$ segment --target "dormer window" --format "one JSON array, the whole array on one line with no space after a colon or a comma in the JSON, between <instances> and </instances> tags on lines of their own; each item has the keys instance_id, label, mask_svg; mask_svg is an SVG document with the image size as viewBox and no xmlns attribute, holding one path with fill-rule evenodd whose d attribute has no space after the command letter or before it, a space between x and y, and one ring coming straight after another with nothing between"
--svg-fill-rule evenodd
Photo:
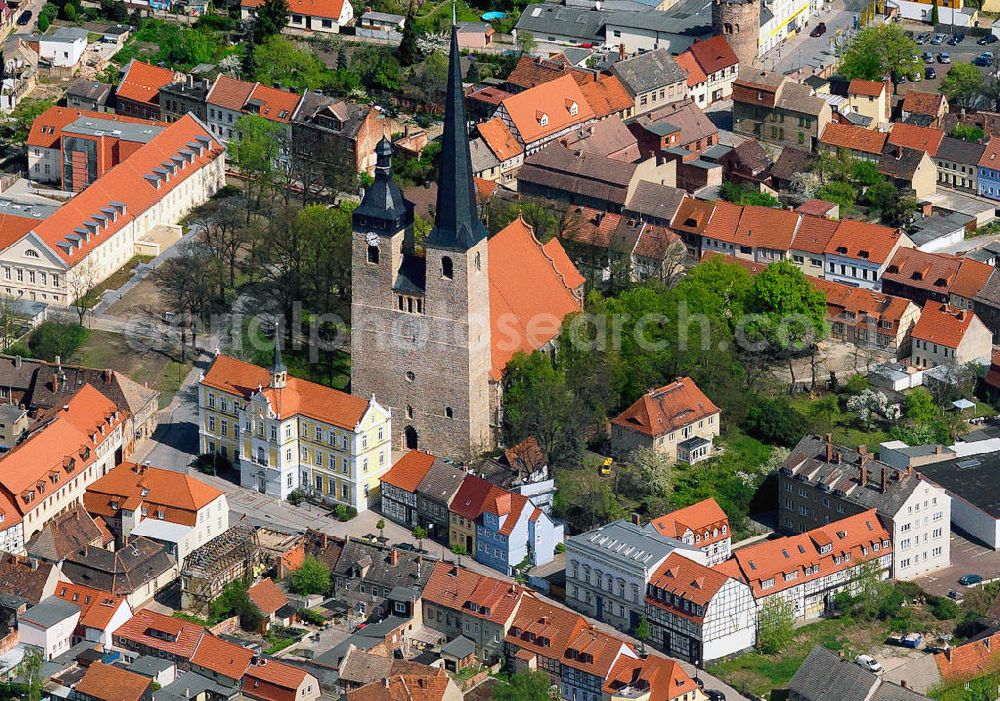
<instances>
[{"instance_id":1,"label":"dormer window","mask_svg":"<svg viewBox=\"0 0 1000 701\"><path fill-rule=\"evenodd\" d=\"M569 112L570 116L578 116L578 105L575 101L567 100L566 104L568 112Z\"/></svg>"},{"instance_id":2,"label":"dormer window","mask_svg":"<svg viewBox=\"0 0 1000 701\"><path fill-rule=\"evenodd\" d=\"M539 111L540 112L536 112L536 118L540 126L545 127L549 125L549 119L547 114Z\"/></svg>"}]
</instances>

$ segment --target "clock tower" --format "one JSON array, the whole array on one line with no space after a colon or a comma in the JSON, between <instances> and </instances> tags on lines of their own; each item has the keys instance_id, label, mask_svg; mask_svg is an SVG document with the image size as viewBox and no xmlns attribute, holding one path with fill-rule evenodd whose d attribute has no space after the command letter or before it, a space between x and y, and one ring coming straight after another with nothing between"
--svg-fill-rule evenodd
<instances>
[{"instance_id":1,"label":"clock tower","mask_svg":"<svg viewBox=\"0 0 1000 701\"><path fill-rule=\"evenodd\" d=\"M487 233L478 216L462 92L457 35L453 27L435 223L420 253L414 244L412 205L404 200L391 175L391 144L384 138L378 145L375 181L353 214L351 351L351 393L370 399L371 395L392 411L393 446L404 450L417 448L442 456L465 460L493 447L490 404L491 330Z\"/></svg>"}]
</instances>

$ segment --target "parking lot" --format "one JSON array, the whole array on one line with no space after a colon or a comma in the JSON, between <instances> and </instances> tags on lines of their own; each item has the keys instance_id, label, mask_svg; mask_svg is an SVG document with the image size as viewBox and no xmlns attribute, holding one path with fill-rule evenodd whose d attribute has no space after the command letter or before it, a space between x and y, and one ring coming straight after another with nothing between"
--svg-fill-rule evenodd
<instances>
[{"instance_id":1,"label":"parking lot","mask_svg":"<svg viewBox=\"0 0 1000 701\"><path fill-rule=\"evenodd\" d=\"M971 541L952 531L950 546L951 566L925 577L918 578L915 582L929 594L943 596L953 589L961 595L966 589L957 581L965 574L977 574L986 579L992 579L1000 576L1000 552L991 549Z\"/></svg>"},{"instance_id":2,"label":"parking lot","mask_svg":"<svg viewBox=\"0 0 1000 701\"><path fill-rule=\"evenodd\" d=\"M901 83L898 87L898 94L906 94L910 89L928 92L937 92L943 78L956 62L972 63L979 54L988 51L1000 56L1000 42L987 45L981 45L977 43L981 37L966 35L963 40L955 45L949 45L946 40L952 37L949 33L945 33L945 41L938 45L933 45L928 41L918 45L917 50L921 55L922 67L934 67L937 76L932 79L923 79L917 82ZM929 25L910 22L904 22L899 24L915 38L925 35L932 38L935 34L929 31ZM979 67L984 74L997 70L995 64ZM947 53L951 63L942 63L939 58L940 53ZM925 52L930 53L933 58L928 62L922 57ZM956 28L954 33L961 34L961 28Z\"/></svg>"}]
</instances>

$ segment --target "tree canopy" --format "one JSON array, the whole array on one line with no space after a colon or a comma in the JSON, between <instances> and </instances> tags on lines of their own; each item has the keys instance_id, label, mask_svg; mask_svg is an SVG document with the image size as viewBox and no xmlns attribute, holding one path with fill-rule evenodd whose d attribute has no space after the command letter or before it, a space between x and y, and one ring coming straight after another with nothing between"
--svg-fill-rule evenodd
<instances>
[{"instance_id":1,"label":"tree canopy","mask_svg":"<svg viewBox=\"0 0 1000 701\"><path fill-rule=\"evenodd\" d=\"M330 570L326 565L311 555L307 555L301 566L289 575L290 588L293 593L305 595L313 595L326 594L329 590L331 583Z\"/></svg>"},{"instance_id":2,"label":"tree canopy","mask_svg":"<svg viewBox=\"0 0 1000 701\"><path fill-rule=\"evenodd\" d=\"M888 23L862 29L847 46L842 53L839 68L841 74L847 78L880 81L889 76L894 83L898 83L902 77L912 75L919 67L916 44L901 27L894 23Z\"/></svg>"},{"instance_id":3,"label":"tree canopy","mask_svg":"<svg viewBox=\"0 0 1000 701\"><path fill-rule=\"evenodd\" d=\"M983 88L983 76L978 68L968 63L957 62L952 64L949 70L942 79L939 89L941 93L945 95L951 103L961 106L969 106Z\"/></svg>"}]
</instances>

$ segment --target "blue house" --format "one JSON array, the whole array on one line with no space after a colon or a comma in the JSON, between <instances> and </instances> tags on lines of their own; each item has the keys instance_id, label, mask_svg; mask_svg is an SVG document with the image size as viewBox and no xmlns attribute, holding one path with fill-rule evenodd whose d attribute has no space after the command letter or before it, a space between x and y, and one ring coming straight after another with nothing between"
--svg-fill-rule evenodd
<instances>
[{"instance_id":1,"label":"blue house","mask_svg":"<svg viewBox=\"0 0 1000 701\"><path fill-rule=\"evenodd\" d=\"M526 497L494 486L484 501L480 515L476 520L476 533L474 559L509 576L526 558L532 567L548 563L553 559L556 545L563 541L563 528L554 524L552 520Z\"/></svg>"},{"instance_id":2,"label":"blue house","mask_svg":"<svg viewBox=\"0 0 1000 701\"><path fill-rule=\"evenodd\" d=\"M978 195L1000 201L1000 137L991 137L981 158L978 165Z\"/></svg>"}]
</instances>

